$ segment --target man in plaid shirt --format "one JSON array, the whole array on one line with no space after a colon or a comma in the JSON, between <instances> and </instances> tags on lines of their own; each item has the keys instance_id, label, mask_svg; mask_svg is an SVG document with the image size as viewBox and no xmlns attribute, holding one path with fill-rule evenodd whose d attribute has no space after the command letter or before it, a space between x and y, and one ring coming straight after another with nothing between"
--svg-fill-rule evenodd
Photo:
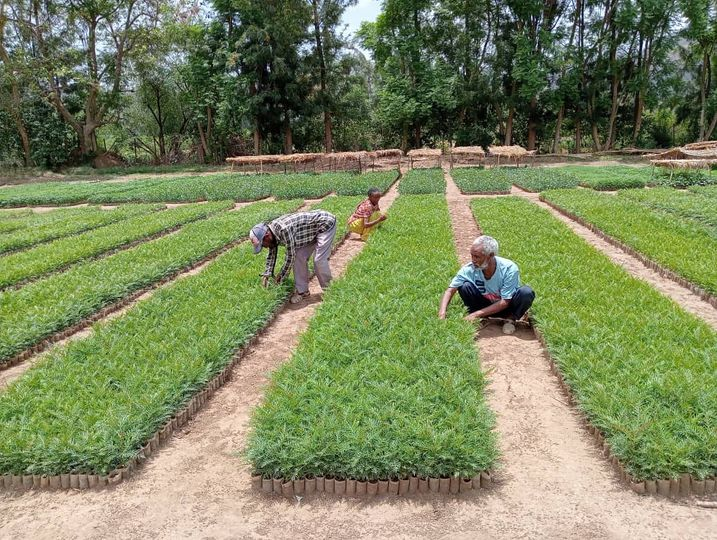
<instances>
[{"instance_id":1,"label":"man in plaid shirt","mask_svg":"<svg viewBox=\"0 0 717 540\"><path fill-rule=\"evenodd\" d=\"M274 273L279 245L286 246L286 259L274 282L278 284L282 282L293 267L296 290L290 299L290 303L297 303L309 296L309 279L308 260L314 252L314 270L323 290L327 287L332 277L328 261L331 253L332 243L336 233L336 217L327 211L317 210L318 211L299 212L282 216L268 223L261 223L254 226L249 233L256 255L266 246L269 250L265 271L262 277L262 284L265 288Z\"/></svg>"}]
</instances>

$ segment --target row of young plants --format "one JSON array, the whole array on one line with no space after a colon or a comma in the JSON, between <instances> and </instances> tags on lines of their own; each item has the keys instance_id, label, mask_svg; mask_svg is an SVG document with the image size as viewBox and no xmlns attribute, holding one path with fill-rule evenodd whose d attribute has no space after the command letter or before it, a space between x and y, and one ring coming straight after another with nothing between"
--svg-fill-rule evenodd
<instances>
[{"instance_id":1,"label":"row of young plants","mask_svg":"<svg viewBox=\"0 0 717 540\"><path fill-rule=\"evenodd\" d=\"M674 478L686 473L700 479L715 475L717 467L717 334L706 323L687 313L641 280L634 278L580 238L546 211L522 199L473 200L472 209L481 229L499 240L501 254L519 263L523 280L536 290L537 298L531 312L552 356L573 392L579 407L593 425L604 434L613 454L618 457L631 475L639 480Z\"/></svg>"},{"instance_id":2,"label":"row of young plants","mask_svg":"<svg viewBox=\"0 0 717 540\"><path fill-rule=\"evenodd\" d=\"M203 259L216 250L246 236L250 227L256 223L296 209L301 201L287 201L279 203L260 202L233 212L227 212L187 225L177 232L101 259L78 264L66 271L31 283L19 289L0 292L0 357L0 364L7 362L19 353L51 335L80 322L105 307L161 280Z\"/></svg>"},{"instance_id":3,"label":"row of young plants","mask_svg":"<svg viewBox=\"0 0 717 540\"><path fill-rule=\"evenodd\" d=\"M235 351L247 343L267 322L289 292L290 283L279 287L261 288L258 277L263 269L264 258L254 256L248 242L224 253L199 273L173 283L111 322L96 326L92 336L55 350L0 394L0 474L24 474L53 475L68 473L104 475L130 461L161 427L230 362ZM263 206L263 215L285 211L289 203L277 203L278 207ZM233 223L242 230L262 213L255 213Z\"/></svg>"},{"instance_id":4,"label":"row of young plants","mask_svg":"<svg viewBox=\"0 0 717 540\"><path fill-rule=\"evenodd\" d=\"M7 188L0 191L0 207L46 204L51 205L64 205L85 202L113 204L131 202L194 202L208 200L223 200L250 201L273 196L280 198L317 198L332 192L342 195L360 195L373 185L385 191L396 180L397 171L357 174L348 172L319 174L259 175L247 175L227 173L203 176L144 179L121 183L87 182L32 184Z\"/></svg>"},{"instance_id":5,"label":"row of young plants","mask_svg":"<svg viewBox=\"0 0 717 540\"><path fill-rule=\"evenodd\" d=\"M704 197L708 197L713 199L717 198L717 186L691 186L686 188L691 192Z\"/></svg>"},{"instance_id":6,"label":"row of young plants","mask_svg":"<svg viewBox=\"0 0 717 540\"><path fill-rule=\"evenodd\" d=\"M561 168L564 172L574 175L579 178L581 185L597 190L612 190L644 187L654 178L650 167L610 166L582 166L574 165Z\"/></svg>"},{"instance_id":7,"label":"row of young plants","mask_svg":"<svg viewBox=\"0 0 717 540\"><path fill-rule=\"evenodd\" d=\"M398 189L401 194L423 194L444 193L446 188L446 183L443 170L439 168L431 168L429 169L413 169L409 171L403 176L399 185Z\"/></svg>"},{"instance_id":8,"label":"row of young plants","mask_svg":"<svg viewBox=\"0 0 717 540\"><path fill-rule=\"evenodd\" d=\"M689 192L681 191L670 188L655 188L647 190L628 190L619 192L619 196L639 203L652 209L665 212L691 220L695 225L705 225L713 229L713 232L717 232L717 199L713 199Z\"/></svg>"},{"instance_id":9,"label":"row of young plants","mask_svg":"<svg viewBox=\"0 0 717 540\"><path fill-rule=\"evenodd\" d=\"M204 218L217 212L233 206L231 202L212 203L189 205L133 217L117 223L98 228L73 236L61 238L24 251L9 254L1 259L0 270L0 288L4 288L42 275L85 259L93 257L193 221Z\"/></svg>"},{"instance_id":10,"label":"row of young plants","mask_svg":"<svg viewBox=\"0 0 717 540\"><path fill-rule=\"evenodd\" d=\"M352 261L344 277L333 282L290 361L274 372L263 402L254 412L247 453L255 471L265 477L292 479L319 476L365 480L406 478L412 476L471 477L494 466L498 454L493 416L484 399L485 380L480 369L473 340L474 328L462 318L463 311L455 305L447 320L439 320L436 314L437 301L458 266L445 197L434 195L401 197L391 206L391 216L369 240L363 251Z\"/></svg>"},{"instance_id":11,"label":"row of young plants","mask_svg":"<svg viewBox=\"0 0 717 540\"><path fill-rule=\"evenodd\" d=\"M717 294L717 238L703 226L697 225L675 216L650 210L641 204L627 199L585 190L554 190L541 195L544 200L591 224L606 234L618 240L653 261L713 295Z\"/></svg>"},{"instance_id":12,"label":"row of young plants","mask_svg":"<svg viewBox=\"0 0 717 540\"><path fill-rule=\"evenodd\" d=\"M505 172L509 177L513 184L527 191L534 192L539 192L550 189L575 187L580 184L580 179L573 174L556 168L543 168L529 167L531 168L509 169L505 168Z\"/></svg>"},{"instance_id":13,"label":"row of young plants","mask_svg":"<svg viewBox=\"0 0 717 540\"><path fill-rule=\"evenodd\" d=\"M37 214L23 218L25 222L23 227L15 231L0 235L0 254L25 248L55 239L72 235L128 219L135 216L144 215L162 208L161 205L145 205L127 205L109 210L103 210L98 207L60 209L45 213Z\"/></svg>"},{"instance_id":14,"label":"row of young plants","mask_svg":"<svg viewBox=\"0 0 717 540\"><path fill-rule=\"evenodd\" d=\"M467 194L492 193L509 193L512 186L512 181L510 176L504 168L493 168L489 169L475 168L454 168L451 172L452 178L462 193Z\"/></svg>"}]
</instances>

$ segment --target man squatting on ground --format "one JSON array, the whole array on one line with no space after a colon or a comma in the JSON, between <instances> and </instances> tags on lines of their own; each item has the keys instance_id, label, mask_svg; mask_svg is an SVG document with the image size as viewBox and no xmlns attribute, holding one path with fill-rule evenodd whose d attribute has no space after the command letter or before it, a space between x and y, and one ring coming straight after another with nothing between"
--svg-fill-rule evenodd
<instances>
[{"instance_id":1,"label":"man squatting on ground","mask_svg":"<svg viewBox=\"0 0 717 540\"><path fill-rule=\"evenodd\" d=\"M439 310L439 319L445 319L449 303L457 290L470 314L464 318L471 321L477 318L496 317L517 320L522 318L534 301L535 293L529 286L520 286L520 271L513 261L498 256L498 242L490 236L480 236L474 240L470 250L472 262L463 266L452 280L442 298ZM510 323L505 323L503 331L511 334L516 328Z\"/></svg>"},{"instance_id":2,"label":"man squatting on ground","mask_svg":"<svg viewBox=\"0 0 717 540\"><path fill-rule=\"evenodd\" d=\"M317 210L318 211L299 212L282 216L268 223L261 223L254 226L249 234L256 255L266 246L269 250L265 271L262 276L262 286L267 287L274 274L279 245L286 246L286 260L275 280L275 284L279 284L286 278L293 266L294 271L295 291L290 299L291 303L296 304L309 296L309 277L308 260L314 252L314 270L321 286L324 291L332 279L329 263L332 245L336 232L336 217L327 211Z\"/></svg>"},{"instance_id":3,"label":"man squatting on ground","mask_svg":"<svg viewBox=\"0 0 717 540\"><path fill-rule=\"evenodd\" d=\"M380 223L388 217L384 214L380 213L379 201L381 197L381 191L377 188L371 188L368 192L368 198L359 203L354 211L348 220L349 231L360 235L362 241L366 241L370 233L374 231Z\"/></svg>"}]
</instances>

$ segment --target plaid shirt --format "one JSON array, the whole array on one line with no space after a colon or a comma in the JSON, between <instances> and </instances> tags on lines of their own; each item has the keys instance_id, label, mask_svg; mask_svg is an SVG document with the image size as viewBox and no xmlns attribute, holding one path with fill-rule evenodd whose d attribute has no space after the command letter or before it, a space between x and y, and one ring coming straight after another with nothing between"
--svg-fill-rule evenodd
<instances>
[{"instance_id":1,"label":"plaid shirt","mask_svg":"<svg viewBox=\"0 0 717 540\"><path fill-rule=\"evenodd\" d=\"M286 259L278 277L280 281L284 279L293 266L297 249L315 242L318 235L336 226L336 216L326 211L318 210L307 212L301 212L285 215L270 222L268 226L274 236L275 242L269 249L264 276L273 276L278 252L278 244L286 245Z\"/></svg>"}]
</instances>

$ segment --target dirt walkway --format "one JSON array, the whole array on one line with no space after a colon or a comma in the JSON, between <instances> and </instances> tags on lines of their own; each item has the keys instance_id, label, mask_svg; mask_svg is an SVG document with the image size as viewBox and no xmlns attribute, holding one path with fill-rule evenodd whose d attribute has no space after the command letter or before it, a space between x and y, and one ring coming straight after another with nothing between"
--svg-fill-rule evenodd
<instances>
[{"instance_id":1,"label":"dirt walkway","mask_svg":"<svg viewBox=\"0 0 717 540\"><path fill-rule=\"evenodd\" d=\"M582 225L558 212L547 204L539 200L539 193L530 193L514 187L512 193L526 198L551 212L554 216L570 227L573 231L587 242L609 257L612 261L625 269L633 276L646 282L661 293L679 304L685 310L702 319L717 331L717 309L687 288L670 279L664 277L654 270L646 266L638 259L606 241Z\"/></svg>"},{"instance_id":2,"label":"dirt walkway","mask_svg":"<svg viewBox=\"0 0 717 540\"><path fill-rule=\"evenodd\" d=\"M685 534L690 522L694 521L694 535L700 535L700 519L717 524L717 516L709 511L635 495L621 484L582 426L573 408L566 404L555 378L551 373L541 345L531 331L520 329L513 335L503 335L499 325L490 325L479 332L478 344L482 365L490 380L489 402L496 414L503 466L496 476L498 486L486 502L491 522L503 522L502 528L496 528L495 536L513 537L528 533L531 525L545 537L574 537L587 538L635 536L649 532L650 536L678 537ZM469 197L462 195L447 173L447 196L459 259L464 262L469 260L470 245L479 232L469 207Z\"/></svg>"},{"instance_id":3,"label":"dirt walkway","mask_svg":"<svg viewBox=\"0 0 717 540\"><path fill-rule=\"evenodd\" d=\"M503 352L495 359L496 367L508 357L513 364L493 376L491 403L503 402L503 410L512 415L499 425L505 457L518 462L499 474L500 483L493 488L452 497L428 495L412 499L382 498L373 500L341 499L325 496L290 501L257 493L250 488L249 469L235 454L244 444L250 411L260 402L268 373L288 359L317 304L306 304L285 309L235 371L231 380L211 399L204 410L130 481L102 492L0 494L0 538L295 538L539 538L634 537L665 538L708 538L717 528L717 513L668 502L638 497L617 484L572 417L569 408L549 396L560 396L544 361L525 349L536 343L528 333L504 337L495 326L484 331L479 342L485 363L492 346ZM337 276L363 245L349 239L331 260ZM530 478L518 477L530 462L538 465ZM560 438L543 440L545 421ZM506 421L517 428L515 433L502 433ZM386 209L395 195L395 188L381 203ZM311 298L317 299L314 283ZM548 414L534 407L547 407ZM473 231L464 235L472 240Z\"/></svg>"}]
</instances>

